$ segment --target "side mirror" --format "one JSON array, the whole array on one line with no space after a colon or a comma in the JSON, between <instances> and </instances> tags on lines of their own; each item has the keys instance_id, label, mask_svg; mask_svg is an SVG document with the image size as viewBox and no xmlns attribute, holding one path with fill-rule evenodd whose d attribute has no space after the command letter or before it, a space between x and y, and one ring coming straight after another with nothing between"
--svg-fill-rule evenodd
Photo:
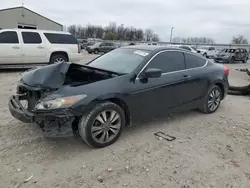
<instances>
[{"instance_id":1,"label":"side mirror","mask_svg":"<svg viewBox=\"0 0 250 188\"><path fill-rule=\"evenodd\" d=\"M148 78L157 78L161 76L162 74L162 70L154 68L151 68L147 69L144 73L145 77Z\"/></svg>"},{"instance_id":2,"label":"side mirror","mask_svg":"<svg viewBox=\"0 0 250 188\"><path fill-rule=\"evenodd\" d=\"M197 53L200 53L202 51L198 50L197 49Z\"/></svg>"}]
</instances>

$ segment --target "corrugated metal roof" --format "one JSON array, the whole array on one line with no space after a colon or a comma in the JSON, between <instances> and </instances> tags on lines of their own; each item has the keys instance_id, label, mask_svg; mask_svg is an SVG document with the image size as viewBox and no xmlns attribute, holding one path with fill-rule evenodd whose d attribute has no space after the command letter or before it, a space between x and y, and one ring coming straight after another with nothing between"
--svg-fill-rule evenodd
<instances>
[{"instance_id":1,"label":"corrugated metal roof","mask_svg":"<svg viewBox=\"0 0 250 188\"><path fill-rule=\"evenodd\" d=\"M15 7L3 9L0 9L0 13L2 11L6 11L14 9L21 9L22 8L27 10L37 15L46 19L59 25L63 27L63 25L61 25L61 24L50 19L44 16L42 16L42 15L35 12L25 7L21 6L17 7Z\"/></svg>"}]
</instances>

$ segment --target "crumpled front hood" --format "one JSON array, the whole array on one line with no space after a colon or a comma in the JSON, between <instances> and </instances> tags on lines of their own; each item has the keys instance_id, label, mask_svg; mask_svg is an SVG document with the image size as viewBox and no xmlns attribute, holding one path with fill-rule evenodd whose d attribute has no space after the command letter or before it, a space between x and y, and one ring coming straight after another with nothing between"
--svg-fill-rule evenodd
<instances>
[{"instance_id":1,"label":"crumpled front hood","mask_svg":"<svg viewBox=\"0 0 250 188\"><path fill-rule=\"evenodd\" d=\"M57 89L61 87L64 83L64 82L66 75L67 72L70 66L70 63L67 63L63 62L65 63L60 63L49 65L39 68L31 69L27 71L22 74L22 82L32 87L37 87L47 89Z\"/></svg>"}]
</instances>

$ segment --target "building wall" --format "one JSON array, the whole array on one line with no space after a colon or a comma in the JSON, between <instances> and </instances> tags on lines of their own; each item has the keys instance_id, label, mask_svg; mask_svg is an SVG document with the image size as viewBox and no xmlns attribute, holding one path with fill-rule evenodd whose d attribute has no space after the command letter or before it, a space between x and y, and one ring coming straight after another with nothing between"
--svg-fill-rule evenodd
<instances>
[{"instance_id":1,"label":"building wall","mask_svg":"<svg viewBox=\"0 0 250 188\"><path fill-rule=\"evenodd\" d=\"M63 26L60 25L47 19L36 14L24 8L19 7L21 8L12 9L1 11L0 12L0 28L5 29L11 29L16 28L18 27L18 23L32 25L37 25L37 29L48 30L52 30L61 31L63 30Z\"/></svg>"}]
</instances>

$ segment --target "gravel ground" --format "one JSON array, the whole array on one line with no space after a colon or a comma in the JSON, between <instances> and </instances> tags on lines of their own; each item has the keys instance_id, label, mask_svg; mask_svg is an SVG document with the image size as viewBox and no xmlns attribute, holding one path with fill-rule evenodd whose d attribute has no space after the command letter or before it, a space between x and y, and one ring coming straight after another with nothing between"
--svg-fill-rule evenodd
<instances>
[{"instance_id":1,"label":"gravel ground","mask_svg":"<svg viewBox=\"0 0 250 188\"><path fill-rule=\"evenodd\" d=\"M195 187L238 188L250 188L250 114L249 110L250 102L249 97L237 96L227 96L216 113L207 115L194 111L169 116L164 118L143 123L125 129L120 139L111 146L101 149L91 149L78 137L54 139L44 138L40 129L36 125L22 123L13 118L8 111L7 102L10 95L15 92L16 83L20 77L20 72L0 72L1 87L0 94L0 114L2 118L0 126L0 187L47 188L57 187L64 188L114 188L125 187L136 188L140 187L147 188L191 188ZM233 70L248 65L237 64L228 66L230 70L230 84L235 85L243 85L248 84L249 78L246 74ZM158 131L162 131L177 138L171 142L157 139L153 134ZM94 55L85 55L83 63L95 57ZM23 182L32 175L32 179L25 183Z\"/></svg>"}]
</instances>

